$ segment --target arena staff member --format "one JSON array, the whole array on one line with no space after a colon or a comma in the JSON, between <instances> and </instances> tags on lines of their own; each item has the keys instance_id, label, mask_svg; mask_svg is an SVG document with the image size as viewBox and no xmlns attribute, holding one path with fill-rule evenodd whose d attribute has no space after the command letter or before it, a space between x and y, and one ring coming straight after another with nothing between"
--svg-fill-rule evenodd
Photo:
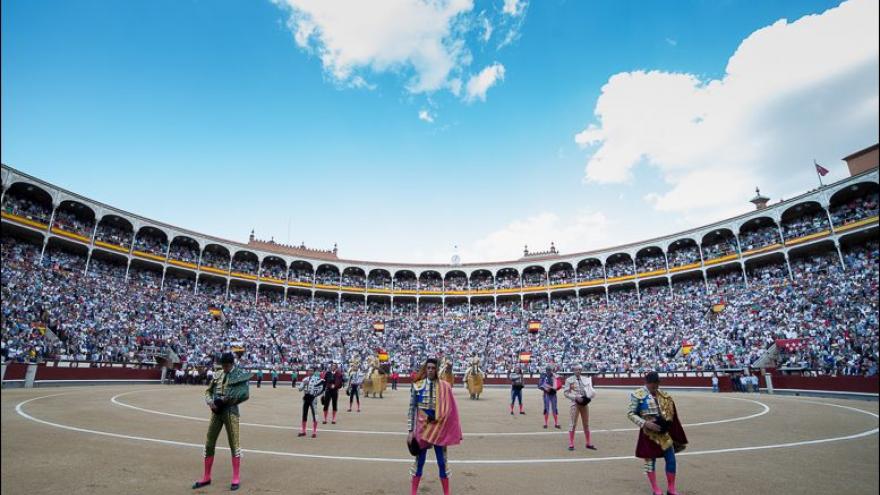
<instances>
[{"instance_id":1,"label":"arena staff member","mask_svg":"<svg viewBox=\"0 0 880 495\"><path fill-rule=\"evenodd\" d=\"M312 438L316 438L317 424L316 411L314 402L317 397L323 394L325 386L325 382L322 378L319 369L314 365L309 365L308 368L309 375L303 380L299 382L298 388L303 391L302 422L301 432L297 436L302 437L306 436L306 428L308 416L308 412L311 411L313 423L312 434Z\"/></svg>"},{"instance_id":2,"label":"arena staff member","mask_svg":"<svg viewBox=\"0 0 880 495\"><path fill-rule=\"evenodd\" d=\"M357 406L357 412L360 413L360 402L359 391L365 376L363 372L358 368L357 368L350 372L348 381L349 383L347 391L347 395L349 396L349 405L348 412L352 412L352 405L356 400Z\"/></svg>"},{"instance_id":3,"label":"arena staff member","mask_svg":"<svg viewBox=\"0 0 880 495\"><path fill-rule=\"evenodd\" d=\"M551 410L553 415L555 429L561 429L558 420L558 407L556 383L557 378L552 366L548 365L544 373L540 376L538 387L543 391L543 401L544 407L543 411L544 419L544 429L548 429L548 417Z\"/></svg>"},{"instance_id":4,"label":"arena staff member","mask_svg":"<svg viewBox=\"0 0 880 495\"><path fill-rule=\"evenodd\" d=\"M677 495L676 486L676 461L675 454L686 447L687 439L677 414L677 409L671 396L663 391L659 390L660 378L656 372L650 372L645 377L645 386L631 393L627 417L640 428L636 448L635 456L644 460L644 468L652 490L655 495L663 495L656 481L656 458L664 457L667 482L667 495Z\"/></svg>"},{"instance_id":5,"label":"arena staff member","mask_svg":"<svg viewBox=\"0 0 880 495\"><path fill-rule=\"evenodd\" d=\"M212 412L204 452L204 473L202 479L194 483L192 488L196 489L211 484L211 471L214 458L216 442L222 427L226 429L229 447L232 454L232 464L233 472L230 489L234 491L240 487L240 422L238 405L249 398L249 385L250 373L234 365L234 357L232 353L224 353L219 360L223 370L214 375L205 393L205 401Z\"/></svg>"},{"instance_id":6,"label":"arena staff member","mask_svg":"<svg viewBox=\"0 0 880 495\"><path fill-rule=\"evenodd\" d=\"M429 357L416 374L415 379L411 387L408 417L408 432L407 443L411 453L417 458L411 470L411 495L417 494L428 450L433 446L439 470L439 475L444 495L449 495L449 486L446 451L448 446L457 445L462 441L462 433L455 399L451 385L446 381L438 379L438 360Z\"/></svg>"},{"instance_id":7,"label":"arena staff member","mask_svg":"<svg viewBox=\"0 0 880 495\"><path fill-rule=\"evenodd\" d=\"M596 450L596 447L592 444L589 426L589 413L588 404L595 397L596 393L593 387L591 378L582 374L583 368L581 364L575 364L573 368L574 374L567 379L563 387L565 397L571 401L570 410L569 437L569 445L568 450L574 450L574 439L578 418L580 417L583 426L587 449Z\"/></svg>"},{"instance_id":8,"label":"arena staff member","mask_svg":"<svg viewBox=\"0 0 880 495\"><path fill-rule=\"evenodd\" d=\"M325 386L325 392L322 400L323 406L323 424L327 424L328 410L332 404L332 424L336 424L336 419L338 407L338 395L339 389L343 387L344 381L344 375L338 367L338 364L334 362L331 366L330 370L326 372L324 376Z\"/></svg>"},{"instance_id":9,"label":"arena staff member","mask_svg":"<svg viewBox=\"0 0 880 495\"><path fill-rule=\"evenodd\" d=\"M523 409L522 396L522 391L524 387L523 376L522 370L520 366L515 366L514 371L509 374L509 378L511 382L511 392L510 415L514 415L514 404L518 398L519 404L519 414L526 415Z\"/></svg>"}]
</instances>

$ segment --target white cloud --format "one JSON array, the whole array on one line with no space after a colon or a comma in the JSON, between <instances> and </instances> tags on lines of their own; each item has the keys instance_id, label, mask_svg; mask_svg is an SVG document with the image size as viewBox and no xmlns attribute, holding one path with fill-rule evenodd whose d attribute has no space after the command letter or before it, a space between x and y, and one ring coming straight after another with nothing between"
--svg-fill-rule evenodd
<instances>
[{"instance_id":1,"label":"white cloud","mask_svg":"<svg viewBox=\"0 0 880 495\"><path fill-rule=\"evenodd\" d=\"M522 256L522 247L527 244L532 252L547 250L553 241L558 249L568 253L601 247L609 241L608 236L609 221L602 212L581 211L566 218L551 212L542 212L526 218L513 221L507 225L486 235L461 249L462 262L511 260Z\"/></svg>"},{"instance_id":2,"label":"white cloud","mask_svg":"<svg viewBox=\"0 0 880 495\"><path fill-rule=\"evenodd\" d=\"M493 32L493 26L491 22L485 15L481 15L482 26L483 28L483 33L481 37L482 41L485 43L489 41Z\"/></svg>"},{"instance_id":3,"label":"white cloud","mask_svg":"<svg viewBox=\"0 0 880 495\"><path fill-rule=\"evenodd\" d=\"M591 151L584 174L587 182L610 183L634 181L634 169L641 164L658 168L665 183L653 184L644 199L659 211L678 212L694 222L712 220L743 210L750 191L757 184L774 197L789 196L815 184L812 159L831 165L850 152L876 142L878 131L878 1L854 0L832 9L791 22L780 20L749 35L729 60L723 78L706 81L695 75L657 71L618 73L607 81L594 110L598 123L591 124L575 136L575 142ZM838 178L844 175L842 165L831 166Z\"/></svg>"},{"instance_id":4,"label":"white cloud","mask_svg":"<svg viewBox=\"0 0 880 495\"><path fill-rule=\"evenodd\" d=\"M473 101L477 99L485 101L487 91L499 81L503 80L505 75L505 67L501 64L496 62L491 65L486 67L477 74L472 76L468 81L466 85L464 99L469 102Z\"/></svg>"},{"instance_id":5,"label":"white cloud","mask_svg":"<svg viewBox=\"0 0 880 495\"><path fill-rule=\"evenodd\" d=\"M504 0L503 8L502 9L503 13L514 17L519 16L524 12L526 7L528 3L526 0Z\"/></svg>"},{"instance_id":6,"label":"white cloud","mask_svg":"<svg viewBox=\"0 0 880 495\"><path fill-rule=\"evenodd\" d=\"M434 117L428 110L424 109L423 109L418 112L418 118L423 121L430 123L434 123Z\"/></svg>"},{"instance_id":7,"label":"white cloud","mask_svg":"<svg viewBox=\"0 0 880 495\"><path fill-rule=\"evenodd\" d=\"M392 70L405 70L413 73L408 83L408 90L414 93L431 92L447 86L450 73L460 65L467 54L463 38L464 16L473 9L472 0L425 1L421 0L387 0L372 2L353 0L334 2L319 0L272 0L277 4L288 8L290 12L288 24L298 45L319 57L327 74L334 80L345 85L357 81L359 70L368 69L377 73Z\"/></svg>"},{"instance_id":8,"label":"white cloud","mask_svg":"<svg viewBox=\"0 0 880 495\"><path fill-rule=\"evenodd\" d=\"M468 39L480 39L484 44L490 40L497 26L505 31L503 45L516 39L525 16L527 2L507 0L501 10L474 12L474 0L382 0L371 2L356 0L270 0L290 13L287 24L300 48L318 57L328 78L339 85L371 89L376 86L369 81L376 75L390 72L406 78L406 90L412 94L430 93L446 89L457 97L462 95L463 77L475 57L468 47ZM466 100L485 99L485 91L465 95Z\"/></svg>"},{"instance_id":9,"label":"white cloud","mask_svg":"<svg viewBox=\"0 0 880 495\"><path fill-rule=\"evenodd\" d=\"M675 39L667 37L666 39L665 37L665 42L671 46L675 47L679 43Z\"/></svg>"}]
</instances>

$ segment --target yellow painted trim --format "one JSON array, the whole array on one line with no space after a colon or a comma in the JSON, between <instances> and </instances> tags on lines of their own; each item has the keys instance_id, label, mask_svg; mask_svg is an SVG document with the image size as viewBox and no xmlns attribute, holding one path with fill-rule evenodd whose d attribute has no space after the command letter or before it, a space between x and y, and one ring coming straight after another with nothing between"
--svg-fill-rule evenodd
<instances>
[{"instance_id":1,"label":"yellow painted trim","mask_svg":"<svg viewBox=\"0 0 880 495\"><path fill-rule=\"evenodd\" d=\"M705 260L704 263L705 266L713 265L717 264L736 259L738 258L738 255L734 253L709 260Z\"/></svg>"},{"instance_id":2,"label":"yellow painted trim","mask_svg":"<svg viewBox=\"0 0 880 495\"><path fill-rule=\"evenodd\" d=\"M172 259L168 259L168 263L181 267L195 270L199 268L196 264L188 262Z\"/></svg>"},{"instance_id":3,"label":"yellow painted trim","mask_svg":"<svg viewBox=\"0 0 880 495\"><path fill-rule=\"evenodd\" d=\"M392 294L403 295L417 295L417 291L415 290L409 290L395 289Z\"/></svg>"},{"instance_id":4,"label":"yellow painted trim","mask_svg":"<svg viewBox=\"0 0 880 495\"><path fill-rule=\"evenodd\" d=\"M471 295L475 295L479 296L483 295L493 295L494 293L494 289L475 289L467 292Z\"/></svg>"},{"instance_id":5,"label":"yellow painted trim","mask_svg":"<svg viewBox=\"0 0 880 495\"><path fill-rule=\"evenodd\" d=\"M787 246L799 244L805 242L816 239L825 237L830 234L830 230L826 230L819 232L798 238L786 241L785 244Z\"/></svg>"},{"instance_id":6,"label":"yellow painted trim","mask_svg":"<svg viewBox=\"0 0 880 495\"><path fill-rule=\"evenodd\" d=\"M576 284L572 283L563 283L559 284L554 284L549 286L550 291L551 290L569 288L574 288Z\"/></svg>"},{"instance_id":7,"label":"yellow painted trim","mask_svg":"<svg viewBox=\"0 0 880 495\"><path fill-rule=\"evenodd\" d=\"M648 271L650 272L645 272L638 274L638 277L641 278L654 277L652 276L662 275L667 273L667 269L658 269L660 270Z\"/></svg>"},{"instance_id":8,"label":"yellow painted trim","mask_svg":"<svg viewBox=\"0 0 880 495\"><path fill-rule=\"evenodd\" d=\"M618 282L634 280L636 277L635 275L627 275L623 276L615 277L607 279L607 283L614 283Z\"/></svg>"},{"instance_id":9,"label":"yellow painted trim","mask_svg":"<svg viewBox=\"0 0 880 495\"><path fill-rule=\"evenodd\" d=\"M524 293L538 292L542 291L546 291L548 290L548 286L532 286L530 287L524 287L520 290Z\"/></svg>"},{"instance_id":10,"label":"yellow painted trim","mask_svg":"<svg viewBox=\"0 0 880 495\"><path fill-rule=\"evenodd\" d=\"M121 246L109 243L102 241L95 241L96 246L108 249L119 252L124 254L128 254L129 250Z\"/></svg>"},{"instance_id":11,"label":"yellow painted trim","mask_svg":"<svg viewBox=\"0 0 880 495\"><path fill-rule=\"evenodd\" d=\"M228 276L230 272L223 270L208 266L201 266L199 269L202 271L219 274L221 275Z\"/></svg>"},{"instance_id":12,"label":"yellow painted trim","mask_svg":"<svg viewBox=\"0 0 880 495\"><path fill-rule=\"evenodd\" d=\"M589 281L579 282L577 283L577 287L587 287L600 285L604 284L605 280L603 279L595 279Z\"/></svg>"},{"instance_id":13,"label":"yellow painted trim","mask_svg":"<svg viewBox=\"0 0 880 495\"><path fill-rule=\"evenodd\" d=\"M510 294L522 292L520 288L506 288L504 289L496 289L495 293L500 294Z\"/></svg>"},{"instance_id":14,"label":"yellow painted trim","mask_svg":"<svg viewBox=\"0 0 880 495\"><path fill-rule=\"evenodd\" d=\"M315 288L317 289L330 290L339 290L341 286L335 285L315 284Z\"/></svg>"},{"instance_id":15,"label":"yellow painted trim","mask_svg":"<svg viewBox=\"0 0 880 495\"><path fill-rule=\"evenodd\" d=\"M278 284L282 284L282 286L285 282L284 280L272 277L259 277L260 282L266 282Z\"/></svg>"},{"instance_id":16,"label":"yellow painted trim","mask_svg":"<svg viewBox=\"0 0 880 495\"><path fill-rule=\"evenodd\" d=\"M367 293L372 294L390 294L393 292L389 289L373 288L369 288L368 290L367 288Z\"/></svg>"},{"instance_id":17,"label":"yellow painted trim","mask_svg":"<svg viewBox=\"0 0 880 495\"><path fill-rule=\"evenodd\" d=\"M363 293L367 290L365 288L349 287L341 286L341 291L344 292L348 292Z\"/></svg>"},{"instance_id":18,"label":"yellow painted trim","mask_svg":"<svg viewBox=\"0 0 880 495\"><path fill-rule=\"evenodd\" d=\"M250 280L258 280L258 277L255 275L246 274L241 272L231 272L231 275L235 277Z\"/></svg>"},{"instance_id":19,"label":"yellow painted trim","mask_svg":"<svg viewBox=\"0 0 880 495\"><path fill-rule=\"evenodd\" d=\"M307 288L312 288L312 283L299 281L288 281L288 286L302 287Z\"/></svg>"},{"instance_id":20,"label":"yellow painted trim","mask_svg":"<svg viewBox=\"0 0 880 495\"><path fill-rule=\"evenodd\" d=\"M24 217L2 211L0 214L4 218L19 223L33 227L44 230L49 226L43 223L28 219Z\"/></svg>"},{"instance_id":21,"label":"yellow painted trim","mask_svg":"<svg viewBox=\"0 0 880 495\"><path fill-rule=\"evenodd\" d=\"M780 243L777 243L760 248L753 249L745 252L743 254L744 257L762 253L775 250L784 246Z\"/></svg>"},{"instance_id":22,"label":"yellow painted trim","mask_svg":"<svg viewBox=\"0 0 880 495\"><path fill-rule=\"evenodd\" d=\"M876 223L880 217L876 216L868 218L846 224L835 228L836 233L842 232L856 228L872 223Z\"/></svg>"},{"instance_id":23,"label":"yellow painted trim","mask_svg":"<svg viewBox=\"0 0 880 495\"><path fill-rule=\"evenodd\" d=\"M161 262L165 262L166 258L150 253L145 252L136 250L132 253L139 257L150 259Z\"/></svg>"},{"instance_id":24,"label":"yellow painted trim","mask_svg":"<svg viewBox=\"0 0 880 495\"><path fill-rule=\"evenodd\" d=\"M442 295L444 291L440 290L424 290L420 289L418 292L420 293L418 294L435 295Z\"/></svg>"},{"instance_id":25,"label":"yellow painted trim","mask_svg":"<svg viewBox=\"0 0 880 495\"><path fill-rule=\"evenodd\" d=\"M676 267L670 268L669 272L672 273L689 270L691 269L695 269L700 267L700 262L695 262L697 263L692 263Z\"/></svg>"},{"instance_id":26,"label":"yellow painted trim","mask_svg":"<svg viewBox=\"0 0 880 495\"><path fill-rule=\"evenodd\" d=\"M50 232L87 244L90 242L89 238L57 227L52 227Z\"/></svg>"}]
</instances>

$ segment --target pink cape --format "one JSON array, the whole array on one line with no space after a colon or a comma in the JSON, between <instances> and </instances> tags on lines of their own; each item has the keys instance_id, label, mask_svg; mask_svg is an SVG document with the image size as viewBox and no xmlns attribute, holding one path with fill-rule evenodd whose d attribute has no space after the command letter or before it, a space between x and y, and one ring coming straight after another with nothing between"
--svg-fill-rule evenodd
<instances>
[{"instance_id":1,"label":"pink cape","mask_svg":"<svg viewBox=\"0 0 880 495\"><path fill-rule=\"evenodd\" d=\"M424 449L432 445L443 446L459 445L463 437L456 403L451 386L443 380L437 380L439 387L438 391L434 422L428 422L425 412L419 411L415 429L415 435L420 448Z\"/></svg>"}]
</instances>

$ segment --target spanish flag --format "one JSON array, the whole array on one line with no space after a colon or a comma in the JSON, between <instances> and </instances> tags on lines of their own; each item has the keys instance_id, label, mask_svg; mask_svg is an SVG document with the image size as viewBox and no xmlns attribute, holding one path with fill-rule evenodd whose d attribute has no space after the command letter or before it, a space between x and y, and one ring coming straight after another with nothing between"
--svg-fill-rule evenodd
<instances>
[{"instance_id":1,"label":"spanish flag","mask_svg":"<svg viewBox=\"0 0 880 495\"><path fill-rule=\"evenodd\" d=\"M683 341L681 348L682 355L687 356L692 350L694 346L693 344L688 341Z\"/></svg>"},{"instance_id":2,"label":"spanish flag","mask_svg":"<svg viewBox=\"0 0 880 495\"><path fill-rule=\"evenodd\" d=\"M221 316L222 312L218 307L214 306L210 306L208 310L211 315L215 318L219 318Z\"/></svg>"},{"instance_id":3,"label":"spanish flag","mask_svg":"<svg viewBox=\"0 0 880 495\"><path fill-rule=\"evenodd\" d=\"M389 355L387 351L383 349L378 349L377 352L377 356L380 362L387 362L389 359Z\"/></svg>"},{"instance_id":4,"label":"spanish flag","mask_svg":"<svg viewBox=\"0 0 880 495\"><path fill-rule=\"evenodd\" d=\"M529 363L531 360L531 352L525 351L521 351L519 354L519 361L522 363Z\"/></svg>"},{"instance_id":5,"label":"spanish flag","mask_svg":"<svg viewBox=\"0 0 880 495\"><path fill-rule=\"evenodd\" d=\"M541 321L539 320L533 319L528 321L528 332L534 334L534 333L538 333L541 329Z\"/></svg>"},{"instance_id":6,"label":"spanish flag","mask_svg":"<svg viewBox=\"0 0 880 495\"><path fill-rule=\"evenodd\" d=\"M726 303L722 300L712 305L712 308L711 308L714 313L720 313L724 311L726 307Z\"/></svg>"},{"instance_id":7,"label":"spanish flag","mask_svg":"<svg viewBox=\"0 0 880 495\"><path fill-rule=\"evenodd\" d=\"M375 321L372 326L374 331L378 333L384 332L385 328L385 323L382 321Z\"/></svg>"}]
</instances>

